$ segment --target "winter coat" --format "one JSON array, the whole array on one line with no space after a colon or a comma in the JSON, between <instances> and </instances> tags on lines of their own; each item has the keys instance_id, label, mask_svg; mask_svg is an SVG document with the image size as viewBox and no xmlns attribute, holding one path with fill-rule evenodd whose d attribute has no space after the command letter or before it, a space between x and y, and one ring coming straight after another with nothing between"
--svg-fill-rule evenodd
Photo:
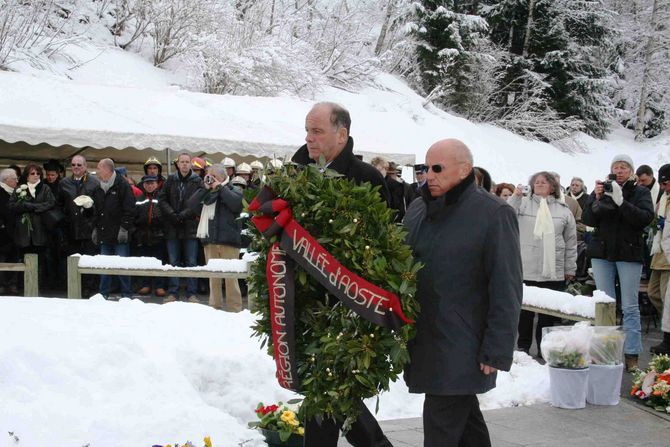
<instances>
[{"instance_id":1,"label":"winter coat","mask_svg":"<svg viewBox=\"0 0 670 447\"><path fill-rule=\"evenodd\" d=\"M169 176L159 194L159 206L165 221L165 233L166 239L195 239L199 220L199 213L191 209L187 206L187 202L195 192L199 190L203 184L203 180L191 171L183 178L178 170L177 172Z\"/></svg>"},{"instance_id":2,"label":"winter coat","mask_svg":"<svg viewBox=\"0 0 670 447\"><path fill-rule=\"evenodd\" d=\"M15 219L14 212L9 208L9 203L11 195L6 191L0 187L0 253L6 254L13 251L14 243L14 233Z\"/></svg>"},{"instance_id":3,"label":"winter coat","mask_svg":"<svg viewBox=\"0 0 670 447\"><path fill-rule=\"evenodd\" d=\"M576 270L577 248L576 223L572 212L567 205L551 196L547 198L547 204L554 224L555 244L555 255L556 265L554 278L542 276L544 250L542 240L535 238L533 233L541 199L538 195L524 197L513 195L506 200L516 211L519 223L519 229L524 281L535 281L539 282L552 281L563 281L566 274L575 276Z\"/></svg>"},{"instance_id":4,"label":"winter coat","mask_svg":"<svg viewBox=\"0 0 670 447\"><path fill-rule=\"evenodd\" d=\"M371 165L360 160L353 155L353 138L349 137L347 144L340 154L328 165L328 168L336 171L348 179L352 179L359 183L369 182L374 186L380 186L380 194L385 201L390 205L390 195L381 173ZM303 145L292 157L293 162L303 165L313 164L315 162L309 156L307 145Z\"/></svg>"},{"instance_id":5,"label":"winter coat","mask_svg":"<svg viewBox=\"0 0 670 447\"><path fill-rule=\"evenodd\" d=\"M390 207L396 210L395 222L401 222L408 208L415 197L415 195L410 185L403 181L399 181L387 176L385 179L390 195Z\"/></svg>"},{"instance_id":6,"label":"winter coat","mask_svg":"<svg viewBox=\"0 0 670 447\"><path fill-rule=\"evenodd\" d=\"M135 228L133 240L137 246L153 246L164 243L164 223L159 205L159 198L158 189L150 194L146 192L138 198L135 204Z\"/></svg>"},{"instance_id":7,"label":"winter coat","mask_svg":"<svg viewBox=\"0 0 670 447\"><path fill-rule=\"evenodd\" d=\"M119 229L123 228L128 231L128 242L130 242L130 237L133 230L135 215L135 199L130 186L123 176L117 174L113 183L106 194L100 185L94 190L93 195L95 215L94 227L97 231L98 242L115 246L118 242Z\"/></svg>"},{"instance_id":8,"label":"winter coat","mask_svg":"<svg viewBox=\"0 0 670 447\"><path fill-rule=\"evenodd\" d=\"M72 241L90 240L93 228L95 216L93 207L87 209L75 204L74 199L81 195L86 195L93 198L93 194L99 184L98 179L88 173L80 180L76 180L71 176L62 179L59 183L58 193L56 199L56 206L60 208L65 215L65 225L67 229L66 237Z\"/></svg>"},{"instance_id":9,"label":"winter coat","mask_svg":"<svg viewBox=\"0 0 670 447\"><path fill-rule=\"evenodd\" d=\"M579 194L575 195L572 192L568 192L566 195L576 200L583 212L584 209L588 200L589 195L583 191Z\"/></svg>"},{"instance_id":10,"label":"winter coat","mask_svg":"<svg viewBox=\"0 0 670 447\"><path fill-rule=\"evenodd\" d=\"M481 363L503 370L509 370L512 364L513 354L522 297L522 275L518 223L514 210L499 198L476 186L472 172L465 180L442 196L432 199L426 184L421 191L423 197L412 202L403 222L408 231L407 242L412 248L415 259L425 265L417 274L417 298L421 307L415 323L416 337L409 342L410 362L405 369L405 379L410 392L443 395L469 395L487 392L495 386L496 374L484 375L480 370Z\"/></svg>"},{"instance_id":11,"label":"winter coat","mask_svg":"<svg viewBox=\"0 0 670 447\"><path fill-rule=\"evenodd\" d=\"M212 191L208 190L203 187L194 194L189 200L188 207L200 213L203 205L209 205L216 202L215 214L213 219L209 221L209 227L208 229L209 237L200 239L203 245L216 244L226 245L241 248L241 232L237 220L243 208L242 201L242 190L229 184Z\"/></svg>"},{"instance_id":12,"label":"winter coat","mask_svg":"<svg viewBox=\"0 0 670 447\"><path fill-rule=\"evenodd\" d=\"M25 248L31 246L41 247L47 245L48 241L48 233L41 214L55 206L55 199L50 188L42 181L36 186L34 199L28 192L26 200L19 200L18 187L9 199L9 207L13 211L15 216L14 226L14 242L17 247ZM30 226L24 220L24 215L28 216L30 220Z\"/></svg>"},{"instance_id":13,"label":"winter coat","mask_svg":"<svg viewBox=\"0 0 670 447\"><path fill-rule=\"evenodd\" d=\"M628 180L622 187L623 199L622 206L617 206L610 196L603 196L600 200L596 200L595 191L591 194L582 215L583 224L596 228L587 247L587 253L591 258L602 259L613 261L642 262L644 244L642 234L644 229L654 218L654 207L649 190L644 187L636 186L632 180Z\"/></svg>"}]
</instances>

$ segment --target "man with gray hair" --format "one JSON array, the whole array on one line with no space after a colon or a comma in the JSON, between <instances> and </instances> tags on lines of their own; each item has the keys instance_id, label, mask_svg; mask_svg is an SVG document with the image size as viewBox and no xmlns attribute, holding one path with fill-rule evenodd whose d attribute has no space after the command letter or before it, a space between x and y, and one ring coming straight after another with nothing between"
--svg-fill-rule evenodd
<instances>
[{"instance_id":1,"label":"man with gray hair","mask_svg":"<svg viewBox=\"0 0 670 447\"><path fill-rule=\"evenodd\" d=\"M125 257L130 256L130 235L134 221L135 209L135 199L129 184L122 176L116 174L113 160L108 158L100 160L97 166L97 176L100 183L93 193L93 198L95 217L95 222L92 237L93 244L100 246L100 255L115 255ZM100 292L105 298L109 298L111 286L111 276L102 275L100 281ZM121 284L121 292L124 297L132 297L130 276L118 276Z\"/></svg>"},{"instance_id":2,"label":"man with gray hair","mask_svg":"<svg viewBox=\"0 0 670 447\"><path fill-rule=\"evenodd\" d=\"M476 185L471 152L463 142L455 139L445 139L432 144L426 155L427 181L420 190L421 196L412 202L403 222L408 231L407 242L412 248L415 259L425 265L417 274L417 297L421 310L416 320L416 337L409 344L410 362L405 369L405 380L411 393L425 393L423 414L424 434L424 447L453 446L491 446L488 431L476 396L495 387L497 370L509 370L512 363L522 298L522 273L518 221L513 208L501 199Z\"/></svg>"},{"instance_id":3,"label":"man with gray hair","mask_svg":"<svg viewBox=\"0 0 670 447\"><path fill-rule=\"evenodd\" d=\"M10 199L18 183L18 177L14 169L8 168L0 171L0 262L16 262L18 259L17 249L14 243L14 226L15 216L8 205ZM3 287L5 293L12 295L17 295L18 291L16 284L16 274L9 272L0 272L0 287Z\"/></svg>"}]
</instances>

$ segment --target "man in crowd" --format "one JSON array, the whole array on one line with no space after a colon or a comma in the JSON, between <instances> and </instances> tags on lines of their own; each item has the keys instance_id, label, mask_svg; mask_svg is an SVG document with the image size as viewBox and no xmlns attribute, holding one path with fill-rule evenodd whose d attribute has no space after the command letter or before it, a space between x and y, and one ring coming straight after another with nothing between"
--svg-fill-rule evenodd
<instances>
[{"instance_id":1,"label":"man in crowd","mask_svg":"<svg viewBox=\"0 0 670 447\"><path fill-rule=\"evenodd\" d=\"M522 273L518 223L513 209L499 198L476 186L472 155L466 145L454 138L433 143L426 155L427 183L421 190L421 198L414 201L407 212L404 223L408 231L407 239L417 261L424 264L417 277L417 298L422 308L416 321L416 337L410 344L410 362L405 370L405 379L411 393L425 393L423 416L425 447L450 446L486 447L491 445L487 428L476 396L495 387L497 370L509 370L511 366L522 297Z\"/></svg>"},{"instance_id":2,"label":"man in crowd","mask_svg":"<svg viewBox=\"0 0 670 447\"><path fill-rule=\"evenodd\" d=\"M349 136L351 121L349 112L338 104L327 102L315 104L305 119L306 143L293 156L292 161L302 165L318 162L321 156L325 157L327 167L336 171L348 179L352 179L359 183L368 182L381 187L380 193L388 204L388 194L382 175L372 166L356 158L353 153L353 139ZM353 423L346 435L347 440L355 447L369 446L380 447L387 447L391 445L367 407L361 402L362 413ZM342 422L325 418L320 422L315 419L310 419L305 422L304 447L333 447L337 445Z\"/></svg>"},{"instance_id":3,"label":"man in crowd","mask_svg":"<svg viewBox=\"0 0 670 447\"><path fill-rule=\"evenodd\" d=\"M407 209L414 198L414 194L410 185L405 182L400 176L400 168L394 161L389 162L386 177L386 181L391 199L391 207L397 210L397 213L395 217L395 222L401 222Z\"/></svg>"},{"instance_id":4,"label":"man in crowd","mask_svg":"<svg viewBox=\"0 0 670 447\"><path fill-rule=\"evenodd\" d=\"M100 255L115 255L125 257L130 256L130 234L133 226L135 211L135 198L129 184L125 178L116 172L114 163L110 158L99 160L96 173L100 184L93 192L93 198L95 214L95 224L92 234L92 239L95 244L100 246ZM130 276L119 276L122 297L132 297ZM105 298L109 298L111 287L111 277L107 275L101 275L100 282L100 292Z\"/></svg>"},{"instance_id":5,"label":"man in crowd","mask_svg":"<svg viewBox=\"0 0 670 447\"><path fill-rule=\"evenodd\" d=\"M660 189L659 184L654 177L654 173L652 168L647 165L641 165L636 169L637 184L645 187L650 190L653 202L656 203L660 197L663 192Z\"/></svg>"},{"instance_id":6,"label":"man in crowd","mask_svg":"<svg viewBox=\"0 0 670 447\"><path fill-rule=\"evenodd\" d=\"M157 189L160 190L163 186L166 178L162 176L162 165L160 161L154 157L151 157L145 161L143 167L145 174L149 176L153 176L157 178Z\"/></svg>"},{"instance_id":7,"label":"man in crowd","mask_svg":"<svg viewBox=\"0 0 670 447\"><path fill-rule=\"evenodd\" d=\"M651 250L651 271L647 289L647 293L649 298L659 315L663 316L664 306L669 305L664 302L667 289L670 277L670 263L665 248L661 242L663 238L665 227L670 211L670 164L666 164L661 166L658 173L659 177L658 183L660 186L662 194L658 202L656 210L657 214L657 222ZM664 327L664 337L662 343L651 347L651 352L658 354L670 354L670 333L666 332Z\"/></svg>"},{"instance_id":8,"label":"man in crowd","mask_svg":"<svg viewBox=\"0 0 670 447\"><path fill-rule=\"evenodd\" d=\"M416 182L412 183L411 186L413 190L415 197L420 196L420 191L426 180L427 167L423 164L414 164L414 170Z\"/></svg>"},{"instance_id":9,"label":"man in crowd","mask_svg":"<svg viewBox=\"0 0 670 447\"><path fill-rule=\"evenodd\" d=\"M198 249L198 239L196 238L199 216L187 206L187 200L203 185L203 180L191 170L191 155L183 151L177 158L177 172L169 176L159 194L159 206L166 222L166 241L169 263L174 266L193 267L197 265ZM177 300L180 285L179 278L172 276L169 280L168 295L164 302L171 302ZM188 301L197 303L197 278L187 278L187 291Z\"/></svg>"},{"instance_id":10,"label":"man in crowd","mask_svg":"<svg viewBox=\"0 0 670 447\"><path fill-rule=\"evenodd\" d=\"M64 241L63 230L59 222L46 222L48 232L47 235L47 245L44 254L45 259L44 261L46 284L40 287L46 289L65 289L66 283L66 270L65 255L62 250ZM43 166L45 183L50 189L55 199L58 194L58 190L61 179L61 173L64 169L60 162L55 159L49 159ZM55 209L60 211L59 207Z\"/></svg>"},{"instance_id":11,"label":"man in crowd","mask_svg":"<svg viewBox=\"0 0 670 447\"><path fill-rule=\"evenodd\" d=\"M14 243L14 228L15 216L8 206L9 200L18 184L18 177L15 170L8 168L0 171L0 262L16 262L18 258L18 254L17 249ZM18 289L16 285L16 273L0 271L0 286L5 294L12 295L18 295Z\"/></svg>"},{"instance_id":12,"label":"man in crowd","mask_svg":"<svg viewBox=\"0 0 670 447\"><path fill-rule=\"evenodd\" d=\"M143 192L136 202L135 231L134 242L138 256L154 257L162 261L166 260L165 252L164 225L162 215L158 203L159 197L158 178L153 175L144 175L141 180L140 186ZM153 289L157 298L166 296L165 285L165 277L141 277L141 286L138 292L141 295L149 295Z\"/></svg>"},{"instance_id":13,"label":"man in crowd","mask_svg":"<svg viewBox=\"0 0 670 447\"><path fill-rule=\"evenodd\" d=\"M62 210L65 216L64 223L64 234L66 246L66 255L71 255L77 253L84 255L97 255L97 248L92 241L92 233L95 218L92 199L93 193L99 184L98 179L87 172L87 160L81 155L77 155L72 158L70 165L72 172L71 176L63 178L60 182L56 199L56 207ZM84 294L94 293L97 277L93 275L84 275L83 280Z\"/></svg>"}]
</instances>

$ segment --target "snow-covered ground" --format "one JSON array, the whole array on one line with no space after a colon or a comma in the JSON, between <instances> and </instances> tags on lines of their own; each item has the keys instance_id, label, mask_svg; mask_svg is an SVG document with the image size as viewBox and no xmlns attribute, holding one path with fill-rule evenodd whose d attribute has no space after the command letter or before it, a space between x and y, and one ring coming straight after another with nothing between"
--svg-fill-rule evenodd
<instances>
[{"instance_id":1,"label":"snow-covered ground","mask_svg":"<svg viewBox=\"0 0 670 447\"><path fill-rule=\"evenodd\" d=\"M253 410L258 402L285 401L296 396L279 387L274 377L274 362L260 348L250 329L254 316L247 311L237 314L218 311L203 305L179 302L159 306L125 298L117 302L105 301L99 294L88 300L10 297L0 297L0 422L0 446L35 446L66 447L90 445L97 447L140 446L191 441L197 446L205 435L211 436L214 446L233 446L245 440L251 440L246 446L263 446L260 436L247 428L247 422L256 419ZM524 353L516 353L512 371L499 373L497 388L479 397L483 408L488 409L545 402L549 400L548 371ZM381 395L379 419L388 419L421 416L423 395L409 395L403 380L391 385L391 391ZM19 437L19 444L8 436L8 431ZM373 412L376 401L372 398L368 403Z\"/></svg>"}]
</instances>

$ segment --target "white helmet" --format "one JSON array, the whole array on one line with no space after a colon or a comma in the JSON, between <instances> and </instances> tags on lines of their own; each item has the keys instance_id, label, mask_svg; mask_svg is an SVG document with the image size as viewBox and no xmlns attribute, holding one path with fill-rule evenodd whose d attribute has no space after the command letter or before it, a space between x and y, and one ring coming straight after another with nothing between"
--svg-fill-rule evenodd
<instances>
[{"instance_id":1,"label":"white helmet","mask_svg":"<svg viewBox=\"0 0 670 447\"><path fill-rule=\"evenodd\" d=\"M222 160L222 165L226 168L234 168L236 167L236 163L232 158L226 157Z\"/></svg>"},{"instance_id":2,"label":"white helmet","mask_svg":"<svg viewBox=\"0 0 670 447\"><path fill-rule=\"evenodd\" d=\"M251 174L251 169L252 169L250 165L246 163L242 163L237 167L236 172L236 173L241 174Z\"/></svg>"},{"instance_id":3,"label":"white helmet","mask_svg":"<svg viewBox=\"0 0 670 447\"><path fill-rule=\"evenodd\" d=\"M247 184L246 180L239 176L236 176L232 178L231 183L234 185L246 187L247 185Z\"/></svg>"},{"instance_id":4,"label":"white helmet","mask_svg":"<svg viewBox=\"0 0 670 447\"><path fill-rule=\"evenodd\" d=\"M277 159L273 159L269 161L269 163L270 167L277 170L282 168L283 166L283 164L281 160Z\"/></svg>"},{"instance_id":5,"label":"white helmet","mask_svg":"<svg viewBox=\"0 0 670 447\"><path fill-rule=\"evenodd\" d=\"M257 160L256 160L252 162L251 161L250 168L254 170L263 170L263 163Z\"/></svg>"}]
</instances>

